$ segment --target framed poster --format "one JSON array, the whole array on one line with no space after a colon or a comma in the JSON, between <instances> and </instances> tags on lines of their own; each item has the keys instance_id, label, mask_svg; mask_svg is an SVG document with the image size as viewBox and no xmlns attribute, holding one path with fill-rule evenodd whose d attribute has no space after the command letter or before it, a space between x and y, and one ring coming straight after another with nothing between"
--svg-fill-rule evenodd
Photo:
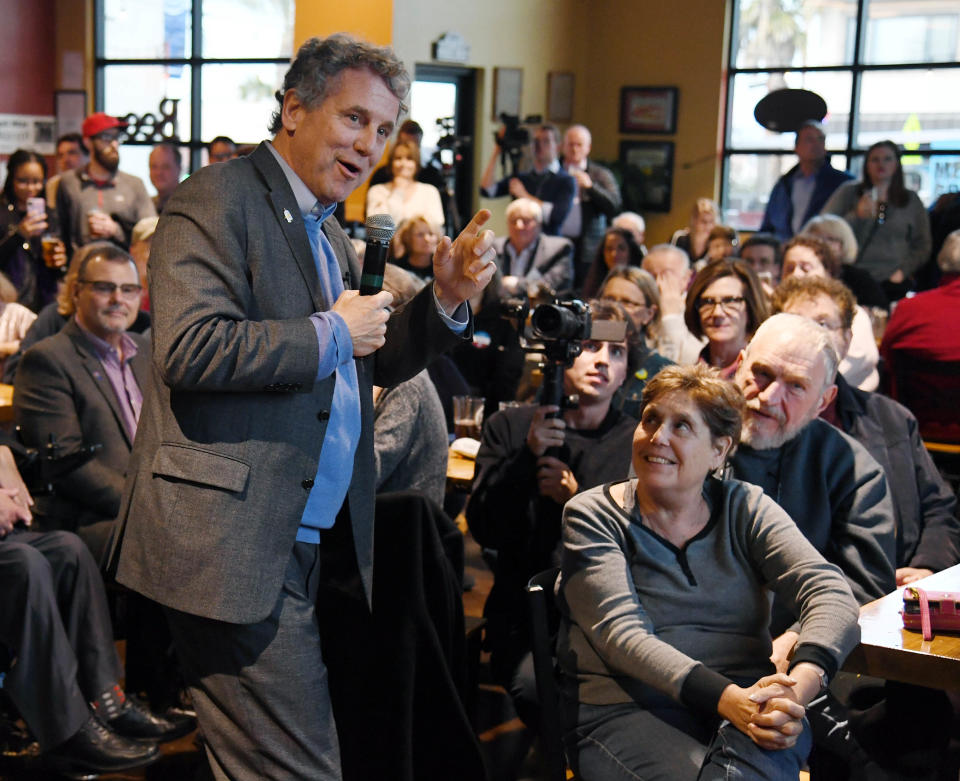
<instances>
[{"instance_id":1,"label":"framed poster","mask_svg":"<svg viewBox=\"0 0 960 781\"><path fill-rule=\"evenodd\" d=\"M494 72L494 94L492 119L498 120L502 113L516 116L520 115L522 88L522 68L513 68L495 67Z\"/></svg>"},{"instance_id":2,"label":"framed poster","mask_svg":"<svg viewBox=\"0 0 960 781\"><path fill-rule=\"evenodd\" d=\"M58 136L73 132L79 133L86 114L86 92L82 90L58 90L55 94L55 110Z\"/></svg>"},{"instance_id":3,"label":"framed poster","mask_svg":"<svg viewBox=\"0 0 960 781\"><path fill-rule=\"evenodd\" d=\"M655 133L672 134L676 132L678 97L678 89L674 87L621 87L620 121L620 133Z\"/></svg>"},{"instance_id":4,"label":"framed poster","mask_svg":"<svg viewBox=\"0 0 960 781\"><path fill-rule=\"evenodd\" d=\"M620 166L622 173L622 192L625 210L632 210L640 213L649 212L669 212L671 208L673 168L674 164L674 143L669 142L620 141Z\"/></svg>"},{"instance_id":5,"label":"framed poster","mask_svg":"<svg viewBox=\"0 0 960 781\"><path fill-rule=\"evenodd\" d=\"M549 72L548 77L547 106L547 116L550 121L567 123L573 119L573 108L574 74L569 72Z\"/></svg>"}]
</instances>

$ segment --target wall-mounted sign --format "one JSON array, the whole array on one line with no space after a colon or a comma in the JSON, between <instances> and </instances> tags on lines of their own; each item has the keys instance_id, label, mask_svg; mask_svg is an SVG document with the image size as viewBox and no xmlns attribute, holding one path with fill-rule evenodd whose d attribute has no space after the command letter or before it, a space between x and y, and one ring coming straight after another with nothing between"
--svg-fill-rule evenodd
<instances>
[{"instance_id":1,"label":"wall-mounted sign","mask_svg":"<svg viewBox=\"0 0 960 781\"><path fill-rule=\"evenodd\" d=\"M0 154L9 155L21 148L32 150L42 155L55 155L56 124L54 116L6 114L0 114Z\"/></svg>"},{"instance_id":2,"label":"wall-mounted sign","mask_svg":"<svg viewBox=\"0 0 960 781\"><path fill-rule=\"evenodd\" d=\"M470 54L470 46L460 34L453 32L447 32L439 38L433 44L433 59L443 61L464 63L468 61Z\"/></svg>"}]
</instances>

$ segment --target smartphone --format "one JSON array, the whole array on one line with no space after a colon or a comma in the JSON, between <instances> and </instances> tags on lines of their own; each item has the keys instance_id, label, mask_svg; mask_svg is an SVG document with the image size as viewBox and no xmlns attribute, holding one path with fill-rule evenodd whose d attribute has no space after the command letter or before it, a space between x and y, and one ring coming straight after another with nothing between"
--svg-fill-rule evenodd
<instances>
[{"instance_id":1,"label":"smartphone","mask_svg":"<svg viewBox=\"0 0 960 781\"><path fill-rule=\"evenodd\" d=\"M29 197L26 202L26 207L27 215L33 217L45 215L46 211L45 200L43 197Z\"/></svg>"}]
</instances>

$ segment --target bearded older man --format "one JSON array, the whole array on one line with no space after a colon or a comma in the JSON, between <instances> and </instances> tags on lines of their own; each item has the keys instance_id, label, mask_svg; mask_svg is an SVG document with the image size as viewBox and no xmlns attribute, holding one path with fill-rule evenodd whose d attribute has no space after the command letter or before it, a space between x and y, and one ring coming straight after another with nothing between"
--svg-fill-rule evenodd
<instances>
[{"instance_id":1,"label":"bearded older man","mask_svg":"<svg viewBox=\"0 0 960 781\"><path fill-rule=\"evenodd\" d=\"M861 604L893 591L895 550L894 511L883 470L862 445L817 417L836 395L835 377L838 357L828 333L808 317L779 313L763 323L741 356L735 379L748 401L741 444L731 463L734 477L759 485L787 511L810 542L832 563L840 567ZM784 661L796 638L789 630L794 621L783 605L773 605L774 661Z\"/></svg>"}]
</instances>

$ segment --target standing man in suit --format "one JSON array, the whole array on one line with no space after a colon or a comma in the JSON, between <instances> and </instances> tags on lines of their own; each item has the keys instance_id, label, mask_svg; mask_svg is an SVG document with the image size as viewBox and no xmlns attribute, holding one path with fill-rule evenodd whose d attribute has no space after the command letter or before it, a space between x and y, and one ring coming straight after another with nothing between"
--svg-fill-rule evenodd
<instances>
[{"instance_id":1,"label":"standing man in suit","mask_svg":"<svg viewBox=\"0 0 960 781\"><path fill-rule=\"evenodd\" d=\"M562 167L558 158L559 133L555 125L545 124L538 127L533 133L533 167L515 176L506 177L495 183L494 174L498 159L501 155L501 147L497 143L481 179L481 195L492 198L510 195L514 198L528 198L536 201L543 209L543 232L549 235L559 235L561 226L571 209L576 193L576 182Z\"/></svg>"},{"instance_id":2,"label":"standing man in suit","mask_svg":"<svg viewBox=\"0 0 960 781\"><path fill-rule=\"evenodd\" d=\"M607 168L589 160L592 142L590 131L583 125L577 124L569 127L564 135L562 166L577 181L577 192L570 210L560 229L560 234L571 239L575 246L576 283L578 288L583 282L606 230L620 210L622 203L619 186L612 172ZM644 244L641 236L637 244Z\"/></svg>"},{"instance_id":3,"label":"standing man in suit","mask_svg":"<svg viewBox=\"0 0 960 781\"><path fill-rule=\"evenodd\" d=\"M73 293L76 312L59 333L38 342L23 354L14 383L13 412L24 444L54 458L47 463L52 493L37 497L36 528L46 531L60 529L76 532L89 545L96 561L102 559L120 507L123 487L142 404L142 390L149 374L149 341L143 336L128 330L137 317L142 289L137 269L129 253L106 241L95 244L80 263Z\"/></svg>"},{"instance_id":4,"label":"standing man in suit","mask_svg":"<svg viewBox=\"0 0 960 781\"><path fill-rule=\"evenodd\" d=\"M543 284L559 295L569 292L573 284L573 246L568 238L542 235L542 209L536 201L526 198L518 198L507 207L508 237L500 237L494 241L498 266L503 276L500 290L507 295L515 295L535 289L539 284Z\"/></svg>"},{"instance_id":5,"label":"standing man in suit","mask_svg":"<svg viewBox=\"0 0 960 781\"><path fill-rule=\"evenodd\" d=\"M436 355L470 333L469 299L485 286L494 273L492 232L480 230L490 215L481 211L455 241L443 237L434 256L434 281L399 311L388 316L389 292L359 297L360 268L348 238L330 215L376 165L402 111L410 77L394 52L340 35L306 41L286 75L271 126L275 136L247 156L201 169L180 186L165 208L152 245L151 268L154 361L121 514L125 522L117 580L164 605L207 744L207 757L217 779L291 778L341 779L340 756L320 638L335 632L315 603L321 571L347 573L369 602L372 582L374 483L372 383L388 387L415 375Z\"/></svg>"}]
</instances>

